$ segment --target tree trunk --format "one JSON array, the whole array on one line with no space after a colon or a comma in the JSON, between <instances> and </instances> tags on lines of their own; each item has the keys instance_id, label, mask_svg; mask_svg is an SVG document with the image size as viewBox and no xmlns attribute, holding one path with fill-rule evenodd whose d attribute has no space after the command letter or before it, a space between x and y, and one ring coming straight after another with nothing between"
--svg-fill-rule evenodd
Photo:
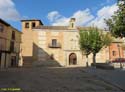
<instances>
[{"instance_id":1,"label":"tree trunk","mask_svg":"<svg viewBox=\"0 0 125 92\"><path fill-rule=\"evenodd\" d=\"M121 61L120 62L120 68L123 69L123 67Z\"/></svg>"},{"instance_id":2,"label":"tree trunk","mask_svg":"<svg viewBox=\"0 0 125 92\"><path fill-rule=\"evenodd\" d=\"M96 66L96 53L93 53L93 65Z\"/></svg>"},{"instance_id":3,"label":"tree trunk","mask_svg":"<svg viewBox=\"0 0 125 92\"><path fill-rule=\"evenodd\" d=\"M88 55L86 55L86 67L90 66L88 64Z\"/></svg>"}]
</instances>

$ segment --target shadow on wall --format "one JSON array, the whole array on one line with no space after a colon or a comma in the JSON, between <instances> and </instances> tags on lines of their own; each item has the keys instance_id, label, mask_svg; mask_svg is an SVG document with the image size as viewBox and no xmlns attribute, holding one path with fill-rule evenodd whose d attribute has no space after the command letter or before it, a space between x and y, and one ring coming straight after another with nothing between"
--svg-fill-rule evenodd
<instances>
[{"instance_id":1,"label":"shadow on wall","mask_svg":"<svg viewBox=\"0 0 125 92\"><path fill-rule=\"evenodd\" d=\"M54 59L54 54L49 55L46 51L41 48L34 43L33 44L33 49L32 47L33 51L33 55L29 57L30 56L23 56L24 66L28 66L41 67L60 67L62 66L58 63L59 62Z\"/></svg>"}]
</instances>

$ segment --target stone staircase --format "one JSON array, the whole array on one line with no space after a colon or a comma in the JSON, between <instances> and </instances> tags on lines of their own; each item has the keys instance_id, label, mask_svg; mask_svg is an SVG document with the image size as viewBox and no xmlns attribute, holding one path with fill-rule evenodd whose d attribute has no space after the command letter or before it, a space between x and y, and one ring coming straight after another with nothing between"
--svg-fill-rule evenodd
<instances>
[{"instance_id":1,"label":"stone staircase","mask_svg":"<svg viewBox=\"0 0 125 92\"><path fill-rule=\"evenodd\" d=\"M23 63L23 67L32 67L32 63L34 62L31 61L24 61Z\"/></svg>"},{"instance_id":2,"label":"stone staircase","mask_svg":"<svg viewBox=\"0 0 125 92\"><path fill-rule=\"evenodd\" d=\"M46 60L44 61L37 61L33 63L33 66L38 67L59 67L62 66L58 63L56 62L58 61L50 60Z\"/></svg>"}]
</instances>

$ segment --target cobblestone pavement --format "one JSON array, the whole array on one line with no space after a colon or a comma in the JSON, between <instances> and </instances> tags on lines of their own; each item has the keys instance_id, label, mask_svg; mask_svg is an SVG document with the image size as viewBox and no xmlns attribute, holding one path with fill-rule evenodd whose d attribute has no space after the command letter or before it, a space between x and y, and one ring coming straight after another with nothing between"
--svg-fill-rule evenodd
<instances>
[{"instance_id":1,"label":"cobblestone pavement","mask_svg":"<svg viewBox=\"0 0 125 92\"><path fill-rule=\"evenodd\" d=\"M122 92L121 90L107 83L102 80L98 79L96 76L92 76L92 75L83 71L80 70L84 68L43 68L37 67L39 68L19 68L3 70L0 70L0 88L21 88L21 91L12 91L15 92ZM6 92L4 91L0 91L1 92ZM10 91L5 91L8 92L12 92Z\"/></svg>"},{"instance_id":2,"label":"cobblestone pavement","mask_svg":"<svg viewBox=\"0 0 125 92\"><path fill-rule=\"evenodd\" d=\"M125 91L125 69L119 69L111 70L99 69L87 68L83 70L85 72L86 70L86 72L99 77L115 85L119 87Z\"/></svg>"}]
</instances>

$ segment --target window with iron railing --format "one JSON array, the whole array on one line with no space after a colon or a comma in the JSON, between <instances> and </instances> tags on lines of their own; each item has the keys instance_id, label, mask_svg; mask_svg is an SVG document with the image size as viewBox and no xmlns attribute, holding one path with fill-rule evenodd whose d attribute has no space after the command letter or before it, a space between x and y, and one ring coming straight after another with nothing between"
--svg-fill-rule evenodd
<instances>
[{"instance_id":1,"label":"window with iron railing","mask_svg":"<svg viewBox=\"0 0 125 92\"><path fill-rule=\"evenodd\" d=\"M52 40L51 44L50 42L48 46L51 48L61 48L61 45L58 41L57 43L57 39L52 39Z\"/></svg>"},{"instance_id":2,"label":"window with iron railing","mask_svg":"<svg viewBox=\"0 0 125 92\"><path fill-rule=\"evenodd\" d=\"M57 44L57 39L52 39L52 46L56 46Z\"/></svg>"}]
</instances>

